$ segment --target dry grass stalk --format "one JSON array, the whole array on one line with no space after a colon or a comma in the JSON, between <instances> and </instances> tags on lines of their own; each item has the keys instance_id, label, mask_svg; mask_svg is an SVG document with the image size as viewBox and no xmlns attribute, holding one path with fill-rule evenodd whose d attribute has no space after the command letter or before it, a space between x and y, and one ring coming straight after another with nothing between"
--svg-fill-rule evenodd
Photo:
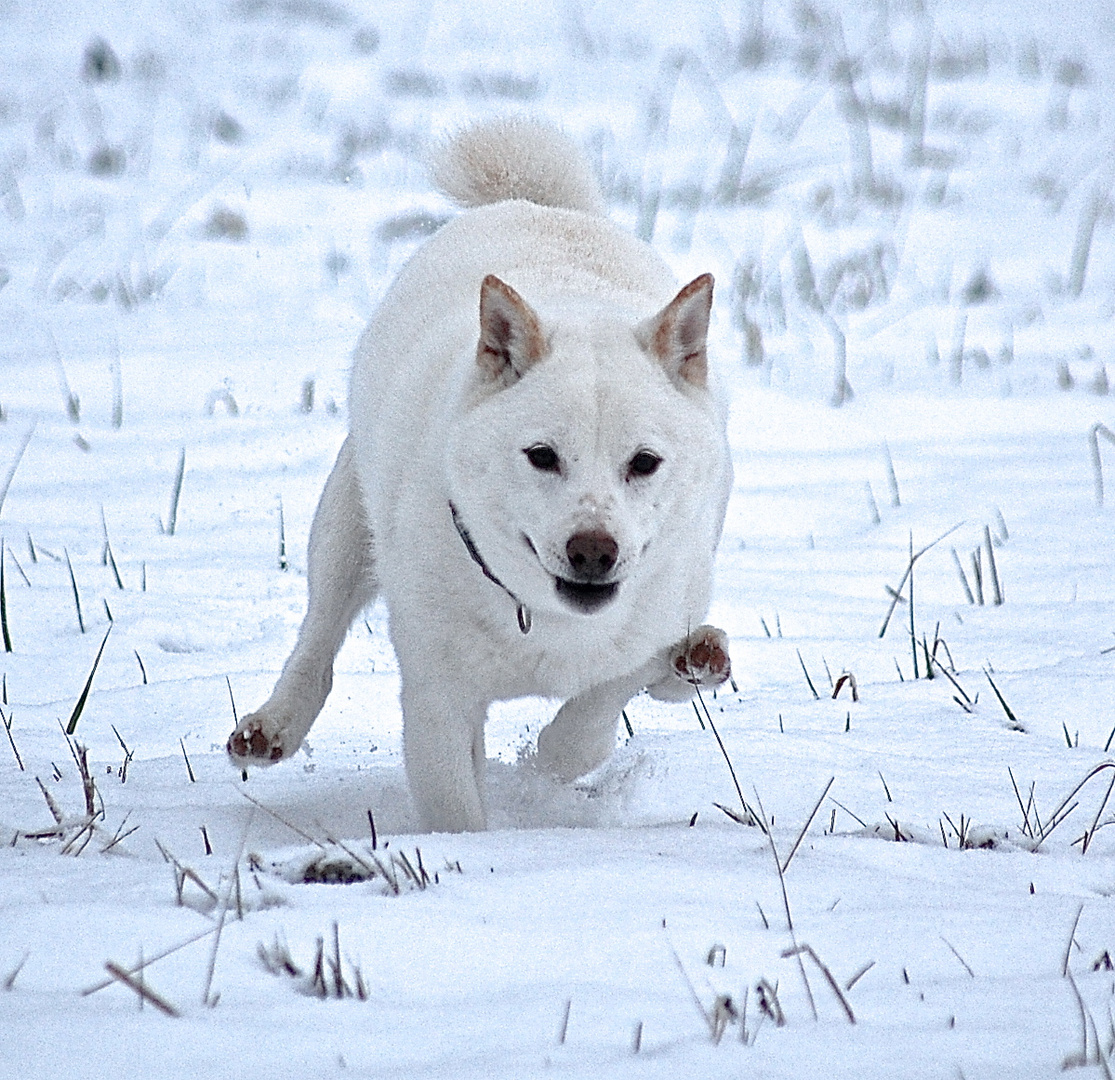
<instances>
[{"instance_id":1,"label":"dry grass stalk","mask_svg":"<svg viewBox=\"0 0 1115 1080\"><path fill-rule=\"evenodd\" d=\"M34 424L26 431L16 452L15 456L4 477L3 481L0 485L0 511L1 511L15 474L33 434Z\"/></svg>"},{"instance_id":2,"label":"dry grass stalk","mask_svg":"<svg viewBox=\"0 0 1115 1080\"><path fill-rule=\"evenodd\" d=\"M1115 444L1115 433L1103 424L1096 422L1089 431L1089 438L1094 475L1096 502L1098 507L1104 507L1104 486L1102 466L1102 461L1100 456L1099 439L1101 435L1108 441Z\"/></svg>"},{"instance_id":3,"label":"dry grass stalk","mask_svg":"<svg viewBox=\"0 0 1115 1080\"><path fill-rule=\"evenodd\" d=\"M9 991L13 990L16 980L31 953L25 953L15 967L4 979L2 984L5 991Z\"/></svg>"},{"instance_id":4,"label":"dry grass stalk","mask_svg":"<svg viewBox=\"0 0 1115 1080\"><path fill-rule=\"evenodd\" d=\"M942 935L941 940L943 941L971 978L975 978L974 972L955 947Z\"/></svg>"},{"instance_id":5,"label":"dry grass stalk","mask_svg":"<svg viewBox=\"0 0 1115 1080\"><path fill-rule=\"evenodd\" d=\"M985 675L1007 716L1011 729L1018 731L1025 731L1024 727L1007 704L991 676L989 671L985 669Z\"/></svg>"},{"instance_id":6,"label":"dry grass stalk","mask_svg":"<svg viewBox=\"0 0 1115 1080\"><path fill-rule=\"evenodd\" d=\"M808 956L820 970L833 993L841 1005L850 1024L856 1024L854 1013L843 992L829 969L818 956L811 946L807 944L801 944L790 950L784 951L781 955L785 958L804 955Z\"/></svg>"},{"instance_id":7,"label":"dry grass stalk","mask_svg":"<svg viewBox=\"0 0 1115 1080\"><path fill-rule=\"evenodd\" d=\"M179 502L184 478L185 462L185 448L183 447L180 452L175 478L173 483L167 524L163 528L164 535L175 536Z\"/></svg>"},{"instance_id":8,"label":"dry grass stalk","mask_svg":"<svg viewBox=\"0 0 1115 1080\"><path fill-rule=\"evenodd\" d=\"M114 979L133 991L143 1000L147 1001L166 1015L177 1019L181 1014L177 1009L149 987L142 981L135 978L129 972L113 962L109 961L105 963L105 968Z\"/></svg>"},{"instance_id":9,"label":"dry grass stalk","mask_svg":"<svg viewBox=\"0 0 1115 1080\"><path fill-rule=\"evenodd\" d=\"M781 874L785 874L808 829L829 792L836 778L831 776L812 810L808 816L791 849L781 867Z\"/></svg>"},{"instance_id":10,"label":"dry grass stalk","mask_svg":"<svg viewBox=\"0 0 1115 1080\"><path fill-rule=\"evenodd\" d=\"M999 578L989 526L985 524L984 529L985 542L988 558L988 564L991 578L993 593L993 602L995 606L1001 606L1004 601Z\"/></svg>"},{"instance_id":11,"label":"dry grass stalk","mask_svg":"<svg viewBox=\"0 0 1115 1080\"><path fill-rule=\"evenodd\" d=\"M151 965L216 932L216 927L210 927L190 937L184 941L148 958L143 959L140 963L128 969L124 969L129 976L135 976L139 974ZM113 977L81 991L82 996L90 996L112 985L117 980Z\"/></svg>"},{"instance_id":12,"label":"dry grass stalk","mask_svg":"<svg viewBox=\"0 0 1115 1080\"><path fill-rule=\"evenodd\" d=\"M6 548L4 541L0 538L0 634L2 638L5 653L13 653L13 647L8 624L5 573L5 562Z\"/></svg>"},{"instance_id":13,"label":"dry grass stalk","mask_svg":"<svg viewBox=\"0 0 1115 1080\"><path fill-rule=\"evenodd\" d=\"M797 655L808 685L813 695L815 700L819 700L820 696L816 689L805 665L799 649L796 649Z\"/></svg>"},{"instance_id":14,"label":"dry grass stalk","mask_svg":"<svg viewBox=\"0 0 1115 1080\"><path fill-rule=\"evenodd\" d=\"M725 760L742 807L745 814L749 813L749 809L742 795L742 791L732 763L706 704L700 692L700 688L695 685L696 697L704 711L705 717L717 741L718 745ZM697 716L700 720L700 712Z\"/></svg>"},{"instance_id":15,"label":"dry grass stalk","mask_svg":"<svg viewBox=\"0 0 1115 1080\"><path fill-rule=\"evenodd\" d=\"M912 552L905 572L897 589L891 590L892 602L879 633L879 638L884 637L903 590L917 560L962 526L963 521L949 529L935 540L916 552Z\"/></svg>"},{"instance_id":16,"label":"dry grass stalk","mask_svg":"<svg viewBox=\"0 0 1115 1080\"><path fill-rule=\"evenodd\" d=\"M798 944L792 918L785 881L785 877L774 840L769 819L765 813L761 800L756 789L755 794L768 842L778 874L787 926L792 945L796 949ZM800 953L795 956L814 1020L818 1018L816 1007L811 988Z\"/></svg>"},{"instance_id":17,"label":"dry grass stalk","mask_svg":"<svg viewBox=\"0 0 1115 1080\"><path fill-rule=\"evenodd\" d=\"M12 732L13 715L10 711L6 717L2 708L0 708L0 721L2 721L9 741L20 771L25 771L24 764L13 737Z\"/></svg>"},{"instance_id":18,"label":"dry grass stalk","mask_svg":"<svg viewBox=\"0 0 1115 1080\"><path fill-rule=\"evenodd\" d=\"M181 750L187 770L189 779L191 783L196 783L196 779L184 745L184 738L180 737L180 746Z\"/></svg>"},{"instance_id":19,"label":"dry grass stalk","mask_svg":"<svg viewBox=\"0 0 1115 1080\"><path fill-rule=\"evenodd\" d=\"M844 990L849 993L862 977L868 973L875 965L877 961L871 960L865 964L852 975L844 984Z\"/></svg>"},{"instance_id":20,"label":"dry grass stalk","mask_svg":"<svg viewBox=\"0 0 1115 1080\"><path fill-rule=\"evenodd\" d=\"M777 991L777 986L772 986L764 976L756 985L758 1000L758 1006L760 1013L774 1022L777 1027L785 1026L785 1016L779 1001Z\"/></svg>"}]
</instances>

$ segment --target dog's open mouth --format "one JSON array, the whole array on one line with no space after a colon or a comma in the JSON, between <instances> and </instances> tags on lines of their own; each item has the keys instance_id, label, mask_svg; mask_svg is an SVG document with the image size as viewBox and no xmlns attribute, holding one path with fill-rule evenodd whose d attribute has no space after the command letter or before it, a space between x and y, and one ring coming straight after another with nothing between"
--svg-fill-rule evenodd
<instances>
[{"instance_id":1,"label":"dog's open mouth","mask_svg":"<svg viewBox=\"0 0 1115 1080\"><path fill-rule=\"evenodd\" d=\"M580 583L557 577L555 580L557 593L569 607L586 614L593 613L610 603L619 591L619 583L615 582L604 584Z\"/></svg>"}]
</instances>

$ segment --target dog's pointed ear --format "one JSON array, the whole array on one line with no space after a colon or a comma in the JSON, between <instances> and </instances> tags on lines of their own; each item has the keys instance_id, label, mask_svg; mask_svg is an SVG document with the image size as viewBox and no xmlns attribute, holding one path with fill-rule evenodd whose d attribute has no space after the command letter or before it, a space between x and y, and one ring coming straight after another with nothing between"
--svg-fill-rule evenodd
<instances>
[{"instance_id":1,"label":"dog's pointed ear","mask_svg":"<svg viewBox=\"0 0 1115 1080\"><path fill-rule=\"evenodd\" d=\"M713 275L705 273L686 285L662 311L637 327L636 336L644 350L660 363L672 380L684 382L699 388L705 388L708 383L708 370L706 346L714 283Z\"/></svg>"},{"instance_id":2,"label":"dog's pointed ear","mask_svg":"<svg viewBox=\"0 0 1115 1080\"><path fill-rule=\"evenodd\" d=\"M546 355L548 347L537 315L515 290L494 275L489 275L482 281L480 300L480 332L477 350L477 364L488 379L510 385Z\"/></svg>"}]
</instances>

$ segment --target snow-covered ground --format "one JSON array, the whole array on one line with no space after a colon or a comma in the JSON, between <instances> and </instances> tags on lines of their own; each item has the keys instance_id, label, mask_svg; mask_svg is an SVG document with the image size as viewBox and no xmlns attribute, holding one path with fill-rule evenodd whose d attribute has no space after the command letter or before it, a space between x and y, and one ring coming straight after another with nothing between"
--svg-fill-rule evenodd
<instances>
[{"instance_id":1,"label":"snow-covered ground","mask_svg":"<svg viewBox=\"0 0 1115 1080\"><path fill-rule=\"evenodd\" d=\"M0 2L0 500L4 621L11 648L0 659L0 1074L4 1076L967 1077L1111 1076L1115 1038L1115 535L1115 226L1115 17L1106 1L838 4L583 2L466 7L432 0L247 0L132 4ZM554 117L590 149L616 218L652 238L684 279L710 269L718 279L714 345L732 401L736 472L711 619L730 633L737 688L695 708L635 699L613 760L570 789L533 772L528 750L553 703L512 702L489 723L490 833L418 836L401 765L397 677L380 607L352 632L306 755L243 781L222 753L234 714L263 700L292 642L304 602L304 544L317 496L344 433L346 360L360 328L406 255L452 209L428 189L421 158L429 139L466 120L515 109ZM1108 499L1100 506L1090 436L1096 424ZM64 736L112 619L70 746ZM86 747L93 829L77 760Z\"/></svg>"}]
</instances>

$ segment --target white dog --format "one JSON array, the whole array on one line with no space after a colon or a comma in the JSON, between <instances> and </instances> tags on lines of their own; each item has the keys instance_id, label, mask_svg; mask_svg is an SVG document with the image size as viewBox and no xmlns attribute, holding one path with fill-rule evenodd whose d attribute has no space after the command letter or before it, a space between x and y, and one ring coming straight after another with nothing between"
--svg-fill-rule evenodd
<instances>
[{"instance_id":1,"label":"white dog","mask_svg":"<svg viewBox=\"0 0 1115 1080\"><path fill-rule=\"evenodd\" d=\"M602 197L585 159L565 135L537 121L509 119L477 125L446 144L433 164L437 186L468 209L431 238L404 266L356 348L350 394L350 430L322 496L309 537L308 613L271 698L232 732L227 748L236 765L271 763L296 752L331 689L333 661L354 617L379 594L385 598L400 672L406 768L412 795L428 829L483 830L484 723L491 702L533 694L566 700L538 740L538 766L567 781L594 769L613 750L621 708L642 689L667 700L687 700L696 685L714 686L729 677L727 641L721 630L699 625L708 606L712 566L732 477L723 410L709 388L705 345L714 283L707 273L680 289L657 254L604 219Z\"/></svg>"}]
</instances>

